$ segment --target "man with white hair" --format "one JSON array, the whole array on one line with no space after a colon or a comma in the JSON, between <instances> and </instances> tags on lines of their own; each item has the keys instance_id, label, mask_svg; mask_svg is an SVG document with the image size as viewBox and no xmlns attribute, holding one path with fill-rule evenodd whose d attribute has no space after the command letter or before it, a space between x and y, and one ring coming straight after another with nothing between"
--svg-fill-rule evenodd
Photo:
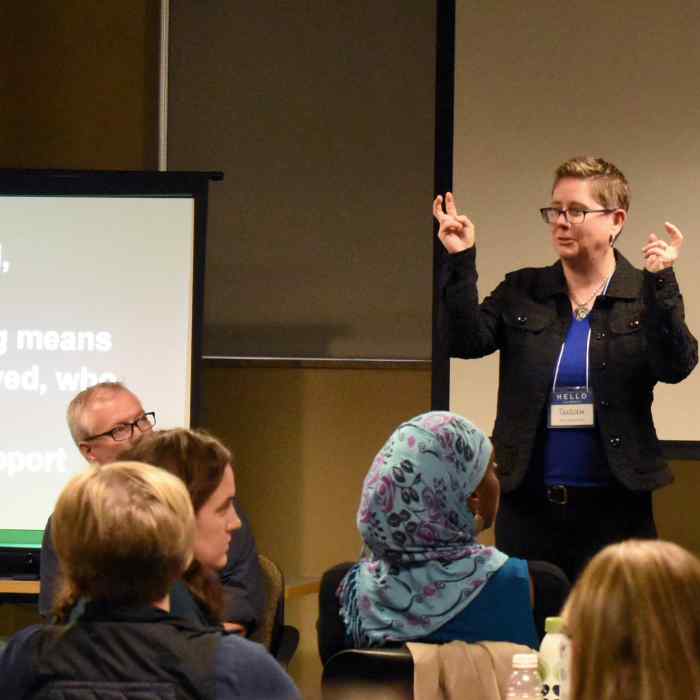
<instances>
[{"instance_id":1,"label":"man with white hair","mask_svg":"<svg viewBox=\"0 0 700 700\"><path fill-rule=\"evenodd\" d=\"M140 399L120 382L104 382L85 389L72 399L67 410L67 423L74 441L84 458L91 464L96 466L113 462L122 454L151 431L156 423L155 412L145 412ZM232 537L227 565L220 573L224 594L224 613L225 625L228 630L248 634L259 620L265 603L262 576L258 562L255 542L248 519L236 500L234 504L242 524ZM51 617L54 600L60 578L60 568L51 537L51 516L47 523L42 542L40 569L41 575L41 586L39 598L39 613L46 618Z\"/></svg>"}]
</instances>

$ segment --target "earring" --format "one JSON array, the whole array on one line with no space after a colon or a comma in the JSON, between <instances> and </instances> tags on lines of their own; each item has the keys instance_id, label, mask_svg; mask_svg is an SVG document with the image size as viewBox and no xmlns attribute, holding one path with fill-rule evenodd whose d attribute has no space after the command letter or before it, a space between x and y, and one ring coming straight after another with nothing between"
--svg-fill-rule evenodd
<instances>
[{"instance_id":1,"label":"earring","mask_svg":"<svg viewBox=\"0 0 700 700\"><path fill-rule=\"evenodd\" d=\"M474 527L475 535L477 535L484 530L484 520L482 516L478 513L474 515Z\"/></svg>"},{"instance_id":2,"label":"earring","mask_svg":"<svg viewBox=\"0 0 700 700\"><path fill-rule=\"evenodd\" d=\"M610 234L609 239L609 244L611 248L612 246L613 248L615 239L612 234Z\"/></svg>"}]
</instances>

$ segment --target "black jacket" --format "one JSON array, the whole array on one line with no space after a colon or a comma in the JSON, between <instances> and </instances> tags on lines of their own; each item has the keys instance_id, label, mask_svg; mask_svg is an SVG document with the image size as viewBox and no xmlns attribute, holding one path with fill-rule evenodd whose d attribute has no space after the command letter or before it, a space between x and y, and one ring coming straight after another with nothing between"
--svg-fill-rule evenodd
<instances>
[{"instance_id":1,"label":"black jacket","mask_svg":"<svg viewBox=\"0 0 700 700\"><path fill-rule=\"evenodd\" d=\"M0 699L5 700L193 700L301 700L298 691L289 677L275 659L260 645L234 634L227 634L218 629L201 627L148 606L116 609L106 604L89 602L78 620L66 626L36 625L24 629L15 634L0 657Z\"/></svg>"},{"instance_id":2,"label":"black jacket","mask_svg":"<svg viewBox=\"0 0 700 700\"><path fill-rule=\"evenodd\" d=\"M31 664L31 674L14 667L17 676L32 679L16 690L24 696L60 700L90 700L94 698L173 700L214 700L216 696L215 658L222 632L213 629L199 628L155 608L145 607L134 609L108 609L90 602L79 622L68 626L45 626L29 638L21 660L26 665Z\"/></svg>"},{"instance_id":3,"label":"black jacket","mask_svg":"<svg viewBox=\"0 0 700 700\"><path fill-rule=\"evenodd\" d=\"M591 312L590 381L595 395L596 427L612 474L628 489L649 491L672 482L673 477L661 454L651 412L655 382L677 383L686 377L697 364L697 343L684 322L683 302L672 268L654 274L636 269L616 250L617 266L605 296L598 297ZM450 355L460 358L477 358L500 349L500 372L496 421L493 436L503 491L510 492L521 484L532 461L538 433L542 428L556 361L572 319L571 309L561 262L545 268L526 268L511 273L480 305L478 301L475 247L448 257L448 278L443 292L450 319Z\"/></svg>"}]
</instances>

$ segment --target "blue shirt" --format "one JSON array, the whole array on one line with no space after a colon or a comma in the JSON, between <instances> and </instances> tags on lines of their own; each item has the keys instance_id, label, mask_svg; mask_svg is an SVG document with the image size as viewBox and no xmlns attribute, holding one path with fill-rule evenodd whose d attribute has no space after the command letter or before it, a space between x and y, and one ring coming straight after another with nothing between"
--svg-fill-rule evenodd
<instances>
[{"instance_id":1,"label":"blue shirt","mask_svg":"<svg viewBox=\"0 0 700 700\"><path fill-rule=\"evenodd\" d=\"M546 485L559 484L588 487L610 485L611 475L600 444L600 440L596 428L565 428L555 429L547 428L544 447L544 480ZM567 334L556 380L556 387L569 386L587 386L590 380L586 375L590 322L588 317L578 321L574 315Z\"/></svg>"},{"instance_id":2,"label":"blue shirt","mask_svg":"<svg viewBox=\"0 0 700 700\"><path fill-rule=\"evenodd\" d=\"M456 640L472 643L480 641L502 641L523 644L535 649L539 646L530 597L530 578L526 560L510 557L506 563L491 577L481 591L460 613L426 637L416 640L421 642L444 643Z\"/></svg>"}]
</instances>

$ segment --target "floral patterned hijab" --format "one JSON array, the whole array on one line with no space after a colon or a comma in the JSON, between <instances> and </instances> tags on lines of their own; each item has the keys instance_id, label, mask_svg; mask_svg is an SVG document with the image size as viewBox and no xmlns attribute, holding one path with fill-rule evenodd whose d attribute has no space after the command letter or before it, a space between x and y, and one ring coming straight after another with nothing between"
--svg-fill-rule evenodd
<instances>
[{"instance_id":1,"label":"floral patterned hijab","mask_svg":"<svg viewBox=\"0 0 700 700\"><path fill-rule=\"evenodd\" d=\"M416 417L398 427L377 455L364 482L356 523L370 555L351 568L339 586L338 593L348 636L356 647L380 645L388 641L406 641L427 636L461 612L479 593L492 575L506 563L508 557L496 549L476 544L474 519L467 500L484 478L493 449L489 439L469 421L451 412L431 412Z\"/></svg>"}]
</instances>

